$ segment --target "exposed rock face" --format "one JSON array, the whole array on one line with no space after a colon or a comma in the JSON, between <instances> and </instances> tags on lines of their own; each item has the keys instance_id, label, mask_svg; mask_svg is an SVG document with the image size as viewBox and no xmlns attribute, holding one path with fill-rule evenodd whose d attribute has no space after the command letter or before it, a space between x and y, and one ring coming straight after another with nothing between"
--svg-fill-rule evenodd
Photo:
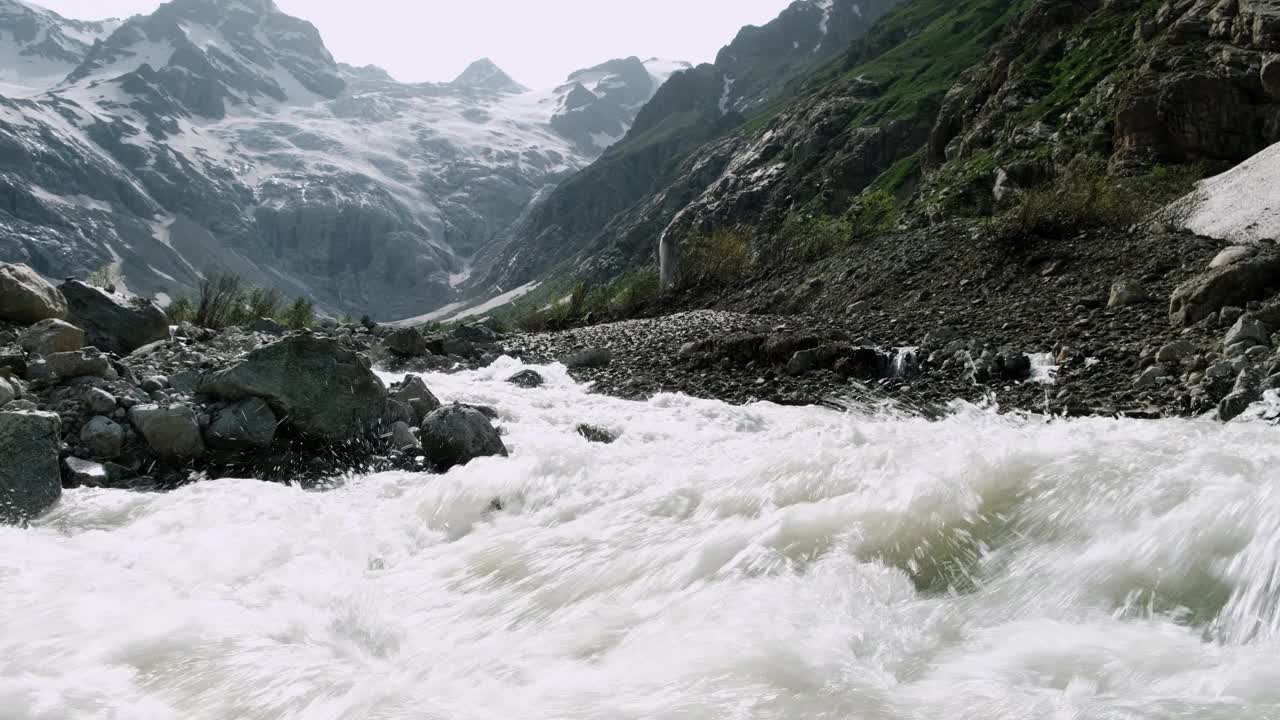
<instances>
[{"instance_id":1,"label":"exposed rock face","mask_svg":"<svg viewBox=\"0 0 1280 720\"><path fill-rule=\"evenodd\" d=\"M143 346L169 337L169 321L164 311L150 301L113 294L79 281L70 281L60 288L68 303L68 321L85 331L86 343L102 350L126 355Z\"/></svg>"},{"instance_id":2,"label":"exposed rock face","mask_svg":"<svg viewBox=\"0 0 1280 720\"><path fill-rule=\"evenodd\" d=\"M197 391L233 402L256 397L265 400L279 417L303 433L329 440L344 440L358 437L380 425L386 412L387 390L381 381L368 367L367 360L331 339L301 335L278 341L253 352L235 366L214 373L201 381Z\"/></svg>"},{"instance_id":3,"label":"exposed rock face","mask_svg":"<svg viewBox=\"0 0 1280 720\"><path fill-rule=\"evenodd\" d=\"M20 344L26 352L43 356L79 350L83 347L85 335L82 330L62 320L48 319L39 322L29 327L20 338Z\"/></svg>"},{"instance_id":4,"label":"exposed rock face","mask_svg":"<svg viewBox=\"0 0 1280 720\"><path fill-rule=\"evenodd\" d=\"M508 452L497 431L486 417L479 411L466 406L452 405L435 411L424 419L421 429L421 443L428 460L437 470L442 472L458 465L464 465L477 458L491 456L507 456Z\"/></svg>"},{"instance_id":5,"label":"exposed rock face","mask_svg":"<svg viewBox=\"0 0 1280 720\"><path fill-rule=\"evenodd\" d=\"M60 498L62 489L61 473L59 468L60 420L56 414L37 412L0 412L0 523L10 524L24 522L45 512Z\"/></svg>"},{"instance_id":6,"label":"exposed rock face","mask_svg":"<svg viewBox=\"0 0 1280 720\"><path fill-rule=\"evenodd\" d=\"M56 289L25 264L0 263L0 319L25 324L29 324L48 319L59 319L65 317L67 310L66 301Z\"/></svg>"}]
</instances>

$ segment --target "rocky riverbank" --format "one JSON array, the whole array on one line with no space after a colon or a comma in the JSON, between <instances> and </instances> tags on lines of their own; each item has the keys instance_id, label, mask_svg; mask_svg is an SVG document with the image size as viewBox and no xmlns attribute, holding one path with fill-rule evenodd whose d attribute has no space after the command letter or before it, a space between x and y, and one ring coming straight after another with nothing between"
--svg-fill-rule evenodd
<instances>
[{"instance_id":1,"label":"rocky riverbank","mask_svg":"<svg viewBox=\"0 0 1280 720\"><path fill-rule=\"evenodd\" d=\"M16 522L39 513L58 497L63 487L170 488L199 478L236 476L295 482L321 482L343 472L401 468L442 471L480 456L506 454L492 409L442 404L416 374L388 388L373 370L375 360L403 371L448 368L487 363L497 356L497 334L485 326L463 327L450 335L424 336L416 330L394 332L378 326L342 325L329 321L311 330L291 332L266 319L249 329L231 328L216 332L187 324L171 327L163 311L154 304L73 281L55 288L23 265L0 265L0 521ZM415 352L395 354L407 334Z\"/></svg>"}]
</instances>

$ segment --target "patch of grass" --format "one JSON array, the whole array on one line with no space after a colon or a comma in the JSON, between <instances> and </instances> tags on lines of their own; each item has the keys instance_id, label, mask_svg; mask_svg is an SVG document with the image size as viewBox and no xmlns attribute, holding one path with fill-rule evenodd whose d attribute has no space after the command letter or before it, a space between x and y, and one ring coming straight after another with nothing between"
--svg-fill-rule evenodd
<instances>
[{"instance_id":1,"label":"patch of grass","mask_svg":"<svg viewBox=\"0 0 1280 720\"><path fill-rule=\"evenodd\" d=\"M656 270L647 268L632 271L608 283L593 285L584 281L577 282L569 298L545 307L537 308L522 314L513 321L514 327L526 332L538 332L567 325L591 315L601 319L620 319L632 316L646 305L660 296L661 292L659 277Z\"/></svg>"},{"instance_id":2,"label":"patch of grass","mask_svg":"<svg viewBox=\"0 0 1280 720\"><path fill-rule=\"evenodd\" d=\"M287 304L284 296L279 290L246 286L239 274L217 272L208 274L201 282L196 302L186 297L180 297L173 301L166 311L172 323L189 322L197 326L220 331L229 327L248 327L261 318L273 319L291 329L300 330L313 327L316 320L314 305L308 298L299 297L291 304Z\"/></svg>"},{"instance_id":3,"label":"patch of grass","mask_svg":"<svg viewBox=\"0 0 1280 720\"><path fill-rule=\"evenodd\" d=\"M1196 202L1193 192L1197 181L1204 176L1204 168L1198 165L1158 166L1140 175L1116 176L1108 174L1105 161L1099 157L1073 163L1073 167L1046 186L1023 192L1013 207L992 222L996 238L1011 246L1020 247L1039 239L1062 239L1084 231L1105 228L1144 231L1175 225L1194 209Z\"/></svg>"},{"instance_id":4,"label":"patch of grass","mask_svg":"<svg viewBox=\"0 0 1280 720\"><path fill-rule=\"evenodd\" d=\"M754 264L749 234L735 229L719 229L709 232L697 232L687 238L681 250L678 285L687 287L697 285L727 285L746 276Z\"/></svg>"}]
</instances>

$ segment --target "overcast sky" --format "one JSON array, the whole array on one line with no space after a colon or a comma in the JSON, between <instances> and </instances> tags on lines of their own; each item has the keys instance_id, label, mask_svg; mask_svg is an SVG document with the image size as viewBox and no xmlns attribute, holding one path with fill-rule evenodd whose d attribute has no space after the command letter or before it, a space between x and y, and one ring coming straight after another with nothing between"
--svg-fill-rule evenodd
<instances>
[{"instance_id":1,"label":"overcast sky","mask_svg":"<svg viewBox=\"0 0 1280 720\"><path fill-rule=\"evenodd\" d=\"M471 61L487 55L523 85L548 88L561 82L569 72L616 57L637 56L708 62L742 25L767 23L789 4L790 0L275 0L284 11L315 23L336 60L359 65L377 63L402 81L437 81L453 79ZM160 0L33 0L68 17L90 20L152 12Z\"/></svg>"}]
</instances>

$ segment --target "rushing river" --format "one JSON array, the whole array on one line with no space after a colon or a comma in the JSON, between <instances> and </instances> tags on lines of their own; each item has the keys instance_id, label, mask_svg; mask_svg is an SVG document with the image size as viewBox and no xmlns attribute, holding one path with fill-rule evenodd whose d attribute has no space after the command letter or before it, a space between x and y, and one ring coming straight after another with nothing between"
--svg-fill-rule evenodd
<instances>
[{"instance_id":1,"label":"rushing river","mask_svg":"<svg viewBox=\"0 0 1280 720\"><path fill-rule=\"evenodd\" d=\"M1200 720L1280 717L1280 443L1275 429L1261 424L1007 418L971 406L938 423L885 412L728 405L672 395L637 404L587 394L558 368L545 368L549 387L524 391L501 381L522 366L507 359L488 371L428 379L440 397L500 407L513 457L480 461L441 477L394 473L352 478L340 489L320 493L246 480L205 481L165 495L77 489L32 530L0 529L0 719L239 720L803 719L1180 718ZM573 432L580 421L622 431L616 445L589 444Z\"/></svg>"}]
</instances>

